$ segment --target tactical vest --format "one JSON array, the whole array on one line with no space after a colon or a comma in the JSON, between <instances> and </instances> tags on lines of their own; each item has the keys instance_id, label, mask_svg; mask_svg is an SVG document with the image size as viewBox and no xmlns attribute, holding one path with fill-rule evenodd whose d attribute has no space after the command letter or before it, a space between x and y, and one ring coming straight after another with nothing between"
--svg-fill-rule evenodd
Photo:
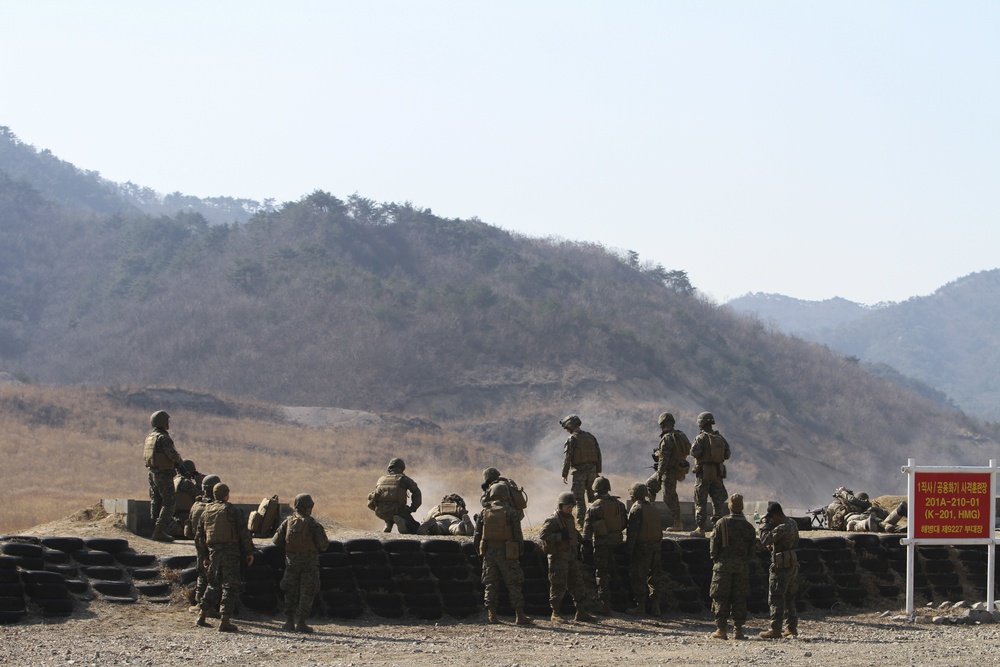
<instances>
[{"instance_id":1,"label":"tactical vest","mask_svg":"<svg viewBox=\"0 0 1000 667\"><path fill-rule=\"evenodd\" d=\"M612 496L608 498L599 498L593 503L600 508L604 525L604 535L610 534L619 533L627 526L627 517L623 506L617 497Z\"/></svg>"},{"instance_id":2,"label":"tactical vest","mask_svg":"<svg viewBox=\"0 0 1000 667\"><path fill-rule=\"evenodd\" d=\"M407 497L407 491L402 482L404 475L397 473L391 473L380 478L377 482L373 500L377 503L388 503L393 502L405 505Z\"/></svg>"},{"instance_id":3,"label":"tactical vest","mask_svg":"<svg viewBox=\"0 0 1000 667\"><path fill-rule=\"evenodd\" d=\"M152 470L160 472L174 471L174 464L164 452L160 444L160 437L162 434L157 431L153 431L146 437L144 445L144 456L145 466Z\"/></svg>"},{"instance_id":4,"label":"tactical vest","mask_svg":"<svg viewBox=\"0 0 1000 667\"><path fill-rule=\"evenodd\" d=\"M705 432L704 434L708 441L707 446L704 447L705 458L705 462L720 464L725 461L726 440L720 435Z\"/></svg>"},{"instance_id":5,"label":"tactical vest","mask_svg":"<svg viewBox=\"0 0 1000 667\"><path fill-rule=\"evenodd\" d=\"M685 444L676 435L677 431L668 431L661 436L660 447L657 456L655 457L658 461L665 460L668 465L674 464L690 455L690 443Z\"/></svg>"},{"instance_id":6,"label":"tactical vest","mask_svg":"<svg viewBox=\"0 0 1000 667\"><path fill-rule=\"evenodd\" d=\"M289 517L286 522L285 533L285 549L287 553L317 553L318 550L312 536L309 524L307 518L296 513Z\"/></svg>"},{"instance_id":7,"label":"tactical vest","mask_svg":"<svg viewBox=\"0 0 1000 667\"><path fill-rule=\"evenodd\" d=\"M435 509L433 514L435 516L449 515L461 518L463 511L465 508L456 502L441 502Z\"/></svg>"},{"instance_id":8,"label":"tactical vest","mask_svg":"<svg viewBox=\"0 0 1000 667\"><path fill-rule=\"evenodd\" d=\"M207 507L201 517L205 527L205 538L208 545L218 544L239 543L239 537L236 526L228 510L230 504L221 502L214 502Z\"/></svg>"},{"instance_id":9,"label":"tactical vest","mask_svg":"<svg viewBox=\"0 0 1000 667\"><path fill-rule=\"evenodd\" d=\"M188 539L193 539L195 528L199 520L209 503L199 498L192 505L187 519L184 524L184 537Z\"/></svg>"},{"instance_id":10,"label":"tactical vest","mask_svg":"<svg viewBox=\"0 0 1000 667\"><path fill-rule=\"evenodd\" d=\"M652 504L648 503L640 503L641 513L641 521L637 538L639 542L658 541L662 540L662 531L658 512Z\"/></svg>"},{"instance_id":11,"label":"tactical vest","mask_svg":"<svg viewBox=\"0 0 1000 667\"><path fill-rule=\"evenodd\" d=\"M585 432L580 431L573 435L575 442L575 446L572 452L571 462L573 466L589 464L596 464L599 460L599 447L596 438L590 434Z\"/></svg>"},{"instance_id":12,"label":"tactical vest","mask_svg":"<svg viewBox=\"0 0 1000 667\"><path fill-rule=\"evenodd\" d=\"M178 476L175 479L175 509L179 511L189 511L192 507L200 491L199 487L192 481L184 477Z\"/></svg>"},{"instance_id":13,"label":"tactical vest","mask_svg":"<svg viewBox=\"0 0 1000 667\"><path fill-rule=\"evenodd\" d=\"M484 509L482 514L483 520L483 527L482 540L485 542L503 542L512 541L514 537L507 514L507 510L502 507L491 506Z\"/></svg>"}]
</instances>

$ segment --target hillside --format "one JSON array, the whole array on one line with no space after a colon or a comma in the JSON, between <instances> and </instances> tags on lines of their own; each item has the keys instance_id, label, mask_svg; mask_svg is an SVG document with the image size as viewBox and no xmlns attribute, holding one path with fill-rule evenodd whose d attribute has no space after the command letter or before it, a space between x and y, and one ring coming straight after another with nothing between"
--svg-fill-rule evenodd
<instances>
[{"instance_id":1,"label":"hillside","mask_svg":"<svg viewBox=\"0 0 1000 667\"><path fill-rule=\"evenodd\" d=\"M1000 269L971 274L943 286L930 295L870 309L832 308L832 302L804 302L775 295L750 295L727 304L739 311L753 311L766 321L773 321L781 330L794 333L875 365L889 366L945 395L966 412L994 422L1000 421L1000 387L996 379L1000 370L1000 339L997 334L1000 318ZM839 319L837 311L847 316Z\"/></svg>"},{"instance_id":2,"label":"hillside","mask_svg":"<svg viewBox=\"0 0 1000 667\"><path fill-rule=\"evenodd\" d=\"M575 411L603 444L607 469L628 479L644 479L658 432L654 416L667 408L678 416L678 426L694 436L696 413L710 409L734 448L729 487L806 506L824 502L835 487L845 483L874 493L899 492L905 484L898 467L912 456L940 463L984 462L996 455L997 431L873 375L853 360L701 300L677 274L584 242L523 237L475 220L444 219L410 204L380 204L354 195L345 201L322 191L256 215L245 224L211 225L200 215L105 215L53 205L27 183L0 176L0 370L42 384L108 387L150 385L187 387L285 406L326 406L427 419L474 442L527 457L531 464L557 475L564 436L556 420Z\"/></svg>"}]
</instances>

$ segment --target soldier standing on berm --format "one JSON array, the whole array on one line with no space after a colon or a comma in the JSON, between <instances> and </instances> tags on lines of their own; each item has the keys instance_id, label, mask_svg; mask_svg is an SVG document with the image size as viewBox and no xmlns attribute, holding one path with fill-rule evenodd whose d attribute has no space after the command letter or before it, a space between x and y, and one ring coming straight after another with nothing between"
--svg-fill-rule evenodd
<instances>
[{"instance_id":1,"label":"soldier standing on berm","mask_svg":"<svg viewBox=\"0 0 1000 667\"><path fill-rule=\"evenodd\" d=\"M170 416L164 411L160 410L152 414L150 419L152 430L145 439L144 450L145 465L148 469L149 493L151 504L151 517L154 523L153 540L172 543L173 539L169 534L175 509L175 496L174 477L175 469L187 477L188 472L168 433Z\"/></svg>"},{"instance_id":2,"label":"soldier standing on berm","mask_svg":"<svg viewBox=\"0 0 1000 667\"><path fill-rule=\"evenodd\" d=\"M689 466L686 457L690 454L692 445L684 432L674 429L675 421L672 413L663 413L657 417L661 432L657 453L657 470L653 477L655 488L650 488L651 503L658 490L662 489L664 503L671 514L672 524L668 531L683 531L683 525L680 513L680 506L677 490L677 482L687 473Z\"/></svg>"},{"instance_id":3,"label":"soldier standing on berm","mask_svg":"<svg viewBox=\"0 0 1000 667\"><path fill-rule=\"evenodd\" d=\"M576 522L582 528L585 515L587 502L592 502L595 497L592 486L596 478L602 471L602 459L599 443L593 435L580 429L583 421L576 415L570 415L559 421L560 425L570 434L564 445L564 457L562 476L564 484L568 483L569 474L572 469L572 493L576 499L577 509Z\"/></svg>"},{"instance_id":4,"label":"soldier standing on berm","mask_svg":"<svg viewBox=\"0 0 1000 667\"><path fill-rule=\"evenodd\" d=\"M712 413L704 412L698 415L698 425L701 431L696 437L691 449L691 453L696 462L695 470L696 480L695 489L696 533L702 535L713 527L706 516L708 498L711 497L713 506L712 522L728 513L727 502L728 495L723 480L726 474L724 462L730 458L731 452L729 444L722 435L711 427L716 423Z\"/></svg>"}]
</instances>

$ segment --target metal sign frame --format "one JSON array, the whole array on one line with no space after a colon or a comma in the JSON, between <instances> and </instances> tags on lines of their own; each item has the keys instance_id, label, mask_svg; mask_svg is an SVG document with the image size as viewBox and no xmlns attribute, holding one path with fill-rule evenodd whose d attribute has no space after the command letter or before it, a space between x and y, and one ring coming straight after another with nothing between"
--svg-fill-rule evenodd
<instances>
[{"instance_id":1,"label":"metal sign frame","mask_svg":"<svg viewBox=\"0 0 1000 667\"><path fill-rule=\"evenodd\" d=\"M996 544L996 476L998 472L996 459L991 459L987 467L959 466L917 466L914 459L908 459L907 465L902 467L901 471L908 475L907 492L908 511L907 536L899 541L907 547L906 612L911 619L915 618L914 581L916 546L920 544L937 545L971 545L986 544L988 553L987 576L987 607L992 613L995 605L995 576L994 571ZM915 512L919 510L915 507L916 484L916 473L926 473L988 474L989 484L988 494L989 500L989 537L979 537L967 538L955 537L939 538L915 537Z\"/></svg>"}]
</instances>

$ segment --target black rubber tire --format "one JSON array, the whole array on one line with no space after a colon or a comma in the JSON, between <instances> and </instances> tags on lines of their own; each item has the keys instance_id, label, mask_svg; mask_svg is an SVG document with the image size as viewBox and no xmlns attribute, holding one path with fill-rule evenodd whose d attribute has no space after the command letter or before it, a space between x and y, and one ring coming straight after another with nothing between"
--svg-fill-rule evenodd
<instances>
[{"instance_id":1,"label":"black rubber tire","mask_svg":"<svg viewBox=\"0 0 1000 667\"><path fill-rule=\"evenodd\" d=\"M243 578L245 582L265 580L272 583L280 579L280 575L278 571L266 565L257 566L256 561L253 567L248 568L244 571Z\"/></svg>"},{"instance_id":2,"label":"black rubber tire","mask_svg":"<svg viewBox=\"0 0 1000 667\"><path fill-rule=\"evenodd\" d=\"M43 552L43 561L47 564L68 564L71 559L70 555L64 552L58 550L45 548Z\"/></svg>"},{"instance_id":3,"label":"black rubber tire","mask_svg":"<svg viewBox=\"0 0 1000 667\"><path fill-rule=\"evenodd\" d=\"M16 570L17 566L17 560L15 557L6 555L0 555L0 569L9 570Z\"/></svg>"},{"instance_id":4,"label":"black rubber tire","mask_svg":"<svg viewBox=\"0 0 1000 667\"><path fill-rule=\"evenodd\" d=\"M348 567L320 567L320 578L321 582L330 581L340 582L341 581L348 581L353 584L354 580L354 576L351 569Z\"/></svg>"},{"instance_id":5,"label":"black rubber tire","mask_svg":"<svg viewBox=\"0 0 1000 667\"><path fill-rule=\"evenodd\" d=\"M687 537L677 539L676 542L677 546L682 550L688 552L690 551L707 554L709 550L709 540L697 537Z\"/></svg>"},{"instance_id":6,"label":"black rubber tire","mask_svg":"<svg viewBox=\"0 0 1000 667\"><path fill-rule=\"evenodd\" d=\"M428 554L462 554L461 542L456 540L438 539L428 539L421 542L421 550Z\"/></svg>"},{"instance_id":7,"label":"black rubber tire","mask_svg":"<svg viewBox=\"0 0 1000 667\"><path fill-rule=\"evenodd\" d=\"M274 593L267 594L255 595L244 592L240 596L241 603L249 610L261 613L273 613L279 610L279 602L277 597Z\"/></svg>"},{"instance_id":8,"label":"black rubber tire","mask_svg":"<svg viewBox=\"0 0 1000 667\"><path fill-rule=\"evenodd\" d=\"M11 611L23 611L26 606L25 599L21 595L16 597L0 597L0 611L8 612Z\"/></svg>"},{"instance_id":9,"label":"black rubber tire","mask_svg":"<svg viewBox=\"0 0 1000 667\"><path fill-rule=\"evenodd\" d=\"M934 574L949 574L954 572L954 564L949 560L926 560L921 565L921 571L929 575Z\"/></svg>"},{"instance_id":10,"label":"black rubber tire","mask_svg":"<svg viewBox=\"0 0 1000 667\"><path fill-rule=\"evenodd\" d=\"M96 592L105 596L120 597L129 597L132 592L132 584L122 581L92 581L91 586Z\"/></svg>"},{"instance_id":11,"label":"black rubber tire","mask_svg":"<svg viewBox=\"0 0 1000 667\"><path fill-rule=\"evenodd\" d=\"M460 565L458 566L437 568L432 570L434 576L440 581L474 579L471 573L471 569L466 565Z\"/></svg>"},{"instance_id":12,"label":"black rubber tire","mask_svg":"<svg viewBox=\"0 0 1000 667\"><path fill-rule=\"evenodd\" d=\"M355 579L360 580L364 579L373 580L381 580L383 581L392 580L392 570L387 566L361 567L355 567L351 568Z\"/></svg>"},{"instance_id":13,"label":"black rubber tire","mask_svg":"<svg viewBox=\"0 0 1000 667\"><path fill-rule=\"evenodd\" d=\"M917 547L917 553L926 560L944 560L949 559L950 553L948 546L939 546L921 545Z\"/></svg>"},{"instance_id":14,"label":"black rubber tire","mask_svg":"<svg viewBox=\"0 0 1000 667\"><path fill-rule=\"evenodd\" d=\"M275 570L284 570L286 558L286 553L284 548L271 544L260 547L260 551L263 556L260 562L265 563Z\"/></svg>"},{"instance_id":15,"label":"black rubber tire","mask_svg":"<svg viewBox=\"0 0 1000 667\"><path fill-rule=\"evenodd\" d=\"M803 562L799 564L799 570L801 574L821 574L825 572L825 569L822 563L818 562Z\"/></svg>"},{"instance_id":16,"label":"black rubber tire","mask_svg":"<svg viewBox=\"0 0 1000 667\"><path fill-rule=\"evenodd\" d=\"M20 574L16 569L0 569L0 584L11 583L18 583L21 581Z\"/></svg>"},{"instance_id":17,"label":"black rubber tire","mask_svg":"<svg viewBox=\"0 0 1000 667\"><path fill-rule=\"evenodd\" d=\"M903 536L899 534L883 534L878 536L883 547L888 548L886 549L901 547L900 542Z\"/></svg>"},{"instance_id":18,"label":"black rubber tire","mask_svg":"<svg viewBox=\"0 0 1000 667\"><path fill-rule=\"evenodd\" d=\"M90 587L88 581L77 579L67 579L65 584L69 592L78 596L88 593Z\"/></svg>"},{"instance_id":19,"label":"black rubber tire","mask_svg":"<svg viewBox=\"0 0 1000 667\"><path fill-rule=\"evenodd\" d=\"M0 596L5 597L14 597L23 596L25 591L23 584L19 580L15 582L5 583L0 583Z\"/></svg>"},{"instance_id":20,"label":"black rubber tire","mask_svg":"<svg viewBox=\"0 0 1000 667\"><path fill-rule=\"evenodd\" d=\"M15 557L17 561L17 566L23 570L38 571L42 571L46 569L44 559L40 557L36 558L23 556Z\"/></svg>"},{"instance_id":21,"label":"black rubber tire","mask_svg":"<svg viewBox=\"0 0 1000 667\"><path fill-rule=\"evenodd\" d=\"M380 592L368 591L364 593L365 603L372 608L376 607L389 609L393 608L402 609L402 599L399 594L390 592Z\"/></svg>"},{"instance_id":22,"label":"black rubber tire","mask_svg":"<svg viewBox=\"0 0 1000 667\"><path fill-rule=\"evenodd\" d=\"M396 585L394 580L390 578L377 578L373 579L359 578L354 580L359 590L367 593L378 594L376 593L389 594L394 594L396 589Z\"/></svg>"},{"instance_id":23,"label":"black rubber tire","mask_svg":"<svg viewBox=\"0 0 1000 667\"><path fill-rule=\"evenodd\" d=\"M836 585L843 588L856 588L861 586L861 574L854 572L850 573L835 574L833 578Z\"/></svg>"},{"instance_id":24,"label":"black rubber tire","mask_svg":"<svg viewBox=\"0 0 1000 667\"><path fill-rule=\"evenodd\" d=\"M804 562L817 562L821 560L819 550L814 548L802 549L796 549L797 557L800 564Z\"/></svg>"},{"instance_id":25,"label":"black rubber tire","mask_svg":"<svg viewBox=\"0 0 1000 667\"><path fill-rule=\"evenodd\" d=\"M129 569L129 573L134 580L143 581L159 578L161 576L161 572L159 568L135 568Z\"/></svg>"},{"instance_id":26,"label":"black rubber tire","mask_svg":"<svg viewBox=\"0 0 1000 667\"><path fill-rule=\"evenodd\" d=\"M114 566L94 566L92 567L83 567L82 570L85 575L92 580L111 581L120 581L124 579L124 572L121 568Z\"/></svg>"},{"instance_id":27,"label":"black rubber tire","mask_svg":"<svg viewBox=\"0 0 1000 667\"><path fill-rule=\"evenodd\" d=\"M889 567L889 561L878 559L863 559L857 564L863 569L873 573L884 573L888 571Z\"/></svg>"},{"instance_id":28,"label":"black rubber tire","mask_svg":"<svg viewBox=\"0 0 1000 667\"><path fill-rule=\"evenodd\" d=\"M434 579L433 573L429 567L425 565L402 567L396 567L392 568L394 574L394 578L398 581L409 579L410 580Z\"/></svg>"},{"instance_id":29,"label":"black rubber tire","mask_svg":"<svg viewBox=\"0 0 1000 667\"><path fill-rule=\"evenodd\" d=\"M421 551L409 552L388 553L388 562L393 568L421 566L425 564L425 556Z\"/></svg>"},{"instance_id":30,"label":"black rubber tire","mask_svg":"<svg viewBox=\"0 0 1000 667\"><path fill-rule=\"evenodd\" d=\"M103 551L114 554L124 551L129 549L129 543L127 539L121 538L111 538L93 537L91 538L84 538L85 545L90 549L96 551Z\"/></svg>"},{"instance_id":31,"label":"black rubber tire","mask_svg":"<svg viewBox=\"0 0 1000 667\"><path fill-rule=\"evenodd\" d=\"M522 586L522 592L524 595L535 594L543 594L547 595L549 591L550 585L547 579L525 579Z\"/></svg>"},{"instance_id":32,"label":"black rubber tire","mask_svg":"<svg viewBox=\"0 0 1000 667\"><path fill-rule=\"evenodd\" d=\"M243 592L249 595L257 596L268 595L277 595L277 582L271 579L260 579L256 580L248 580L243 583Z\"/></svg>"},{"instance_id":33,"label":"black rubber tire","mask_svg":"<svg viewBox=\"0 0 1000 667\"><path fill-rule=\"evenodd\" d=\"M821 560L826 563L840 561L853 561L853 552L849 549L845 548L843 549L825 549L819 552L821 557Z\"/></svg>"},{"instance_id":34,"label":"black rubber tire","mask_svg":"<svg viewBox=\"0 0 1000 667\"><path fill-rule=\"evenodd\" d=\"M344 551L349 553L358 552L378 552L382 551L382 544L380 540L371 538L360 538L346 541L343 544Z\"/></svg>"},{"instance_id":35,"label":"black rubber tire","mask_svg":"<svg viewBox=\"0 0 1000 667\"><path fill-rule=\"evenodd\" d=\"M809 586L805 592L805 597L811 601L815 598L833 598L836 594L835 586L819 584Z\"/></svg>"},{"instance_id":36,"label":"black rubber tire","mask_svg":"<svg viewBox=\"0 0 1000 667\"><path fill-rule=\"evenodd\" d=\"M65 584L65 577L60 573L45 571L22 572L21 579L26 584L40 584L44 583L57 584Z\"/></svg>"},{"instance_id":37,"label":"black rubber tire","mask_svg":"<svg viewBox=\"0 0 1000 667\"><path fill-rule=\"evenodd\" d=\"M0 625L10 625L18 622L23 618L26 613L25 611L0 611Z\"/></svg>"},{"instance_id":38,"label":"black rubber tire","mask_svg":"<svg viewBox=\"0 0 1000 667\"><path fill-rule=\"evenodd\" d=\"M444 616L444 610L439 604L436 606L428 606L413 608L409 609L409 614L415 618L422 620L438 620Z\"/></svg>"},{"instance_id":39,"label":"black rubber tire","mask_svg":"<svg viewBox=\"0 0 1000 667\"><path fill-rule=\"evenodd\" d=\"M960 586L959 577L956 573L939 573L935 574L927 574L927 581L936 588L950 588Z\"/></svg>"},{"instance_id":40,"label":"black rubber tire","mask_svg":"<svg viewBox=\"0 0 1000 667\"><path fill-rule=\"evenodd\" d=\"M42 558L44 550L40 544L17 541L15 542L0 542L0 553L13 556L33 558Z\"/></svg>"},{"instance_id":41,"label":"black rubber tire","mask_svg":"<svg viewBox=\"0 0 1000 667\"><path fill-rule=\"evenodd\" d=\"M448 580L438 582L438 587L443 595L456 595L476 592L476 582L472 580Z\"/></svg>"},{"instance_id":42,"label":"black rubber tire","mask_svg":"<svg viewBox=\"0 0 1000 667\"><path fill-rule=\"evenodd\" d=\"M67 597L62 598L42 598L33 600L33 603L40 608L44 616L68 616L72 613L75 604L73 599Z\"/></svg>"},{"instance_id":43,"label":"black rubber tire","mask_svg":"<svg viewBox=\"0 0 1000 667\"><path fill-rule=\"evenodd\" d=\"M330 540L325 552L328 553L342 553L344 550L344 546L342 542L337 540Z\"/></svg>"},{"instance_id":44,"label":"black rubber tire","mask_svg":"<svg viewBox=\"0 0 1000 667\"><path fill-rule=\"evenodd\" d=\"M161 563L165 568L180 570L194 566L197 560L197 555L175 555L161 558Z\"/></svg>"},{"instance_id":45,"label":"black rubber tire","mask_svg":"<svg viewBox=\"0 0 1000 667\"><path fill-rule=\"evenodd\" d=\"M197 581L198 575L198 567L188 567L181 570L179 578L180 585L188 585L193 584Z\"/></svg>"},{"instance_id":46,"label":"black rubber tire","mask_svg":"<svg viewBox=\"0 0 1000 667\"><path fill-rule=\"evenodd\" d=\"M899 586L889 584L887 585L878 585L878 592L880 597L889 598L897 598L902 592Z\"/></svg>"},{"instance_id":47,"label":"black rubber tire","mask_svg":"<svg viewBox=\"0 0 1000 667\"><path fill-rule=\"evenodd\" d=\"M400 592L406 596L433 596L437 599L437 583L433 580L397 580L397 586Z\"/></svg>"},{"instance_id":48,"label":"black rubber tire","mask_svg":"<svg viewBox=\"0 0 1000 667\"><path fill-rule=\"evenodd\" d=\"M78 577L80 571L78 565L73 565L47 564L44 571L57 573L62 575L65 577Z\"/></svg>"},{"instance_id":49,"label":"black rubber tire","mask_svg":"<svg viewBox=\"0 0 1000 667\"><path fill-rule=\"evenodd\" d=\"M468 567L467 559L460 553L446 553L430 552L425 554L425 562L433 569L461 566Z\"/></svg>"},{"instance_id":50,"label":"black rubber tire","mask_svg":"<svg viewBox=\"0 0 1000 667\"><path fill-rule=\"evenodd\" d=\"M340 552L325 552L318 555L320 568L332 568L347 567L349 564L349 560L346 553Z\"/></svg>"},{"instance_id":51,"label":"black rubber tire","mask_svg":"<svg viewBox=\"0 0 1000 667\"><path fill-rule=\"evenodd\" d=\"M83 549L85 544L82 538L76 537L45 537L41 539L41 544L49 548L71 554L75 551Z\"/></svg>"},{"instance_id":52,"label":"black rubber tire","mask_svg":"<svg viewBox=\"0 0 1000 667\"><path fill-rule=\"evenodd\" d=\"M127 567L148 567L157 563L158 557L153 554L143 554L132 551L124 551L113 554L115 560L120 564Z\"/></svg>"},{"instance_id":53,"label":"black rubber tire","mask_svg":"<svg viewBox=\"0 0 1000 667\"><path fill-rule=\"evenodd\" d=\"M62 583L37 583L25 585L25 594L33 600L46 599L60 599L67 598L69 594L66 584Z\"/></svg>"},{"instance_id":54,"label":"black rubber tire","mask_svg":"<svg viewBox=\"0 0 1000 667\"><path fill-rule=\"evenodd\" d=\"M838 575L855 572L857 571L857 564L852 560L844 560L840 561L832 561L825 564L826 569L832 574Z\"/></svg>"},{"instance_id":55,"label":"black rubber tire","mask_svg":"<svg viewBox=\"0 0 1000 667\"><path fill-rule=\"evenodd\" d=\"M854 544L856 549L859 547L875 548L881 546L881 542L878 534L872 533L851 533L846 536L846 539Z\"/></svg>"},{"instance_id":56,"label":"black rubber tire","mask_svg":"<svg viewBox=\"0 0 1000 667\"><path fill-rule=\"evenodd\" d=\"M813 543L816 548L822 550L844 549L848 547L847 541L844 537L836 536L826 536L824 537L816 537L812 538Z\"/></svg>"},{"instance_id":57,"label":"black rubber tire","mask_svg":"<svg viewBox=\"0 0 1000 667\"><path fill-rule=\"evenodd\" d=\"M103 551L98 551L84 549L73 552L73 558L80 564L86 566L109 566L114 565L114 557L111 553Z\"/></svg>"},{"instance_id":58,"label":"black rubber tire","mask_svg":"<svg viewBox=\"0 0 1000 667\"><path fill-rule=\"evenodd\" d=\"M382 543L383 550L391 554L398 553L416 553L422 551L421 541L414 539L391 539Z\"/></svg>"},{"instance_id":59,"label":"black rubber tire","mask_svg":"<svg viewBox=\"0 0 1000 667\"><path fill-rule=\"evenodd\" d=\"M349 561L352 566L356 565L366 567L388 565L389 561L386 553L382 551L369 551L367 552L349 552L348 557Z\"/></svg>"}]
</instances>

